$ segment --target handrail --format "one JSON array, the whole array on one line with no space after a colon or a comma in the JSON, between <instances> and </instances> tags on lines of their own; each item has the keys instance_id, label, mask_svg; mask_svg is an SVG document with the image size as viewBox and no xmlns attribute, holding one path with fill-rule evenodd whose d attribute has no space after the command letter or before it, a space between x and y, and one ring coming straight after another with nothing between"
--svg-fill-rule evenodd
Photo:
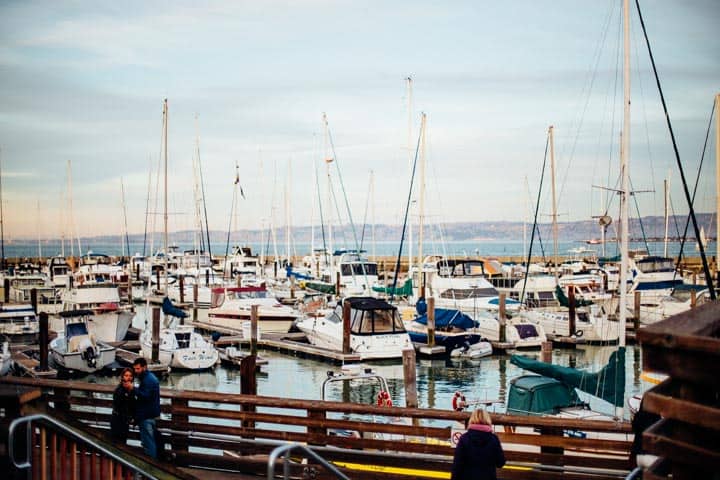
<instances>
[{"instance_id":1,"label":"handrail","mask_svg":"<svg viewBox=\"0 0 720 480\"><path fill-rule=\"evenodd\" d=\"M268 459L267 480L274 480L274 468L277 458L281 456L285 457L286 454L293 450L301 450L318 462L336 477L342 480L349 480L349 478L345 475L335 466L321 457L309 448L304 445L297 443L290 443L276 448L272 451ZM284 472L283 478L287 480L290 474L288 461L283 461Z\"/></svg>"},{"instance_id":2,"label":"handrail","mask_svg":"<svg viewBox=\"0 0 720 480\"><path fill-rule=\"evenodd\" d=\"M625 480L634 480L642 478L642 476L643 468L638 466L629 473L625 478Z\"/></svg>"},{"instance_id":3,"label":"handrail","mask_svg":"<svg viewBox=\"0 0 720 480\"><path fill-rule=\"evenodd\" d=\"M121 464L146 478L158 480L160 478L139 468L132 463L114 453L102 445L91 439L79 434L74 430L63 423L45 414L38 413L18 418L12 421L9 428L8 439L8 451L9 457L15 468L22 469L32 467L31 456L32 441L30 423L36 420L41 420L51 424L58 429L87 444ZM14 437L16 429L23 423L27 423L26 434L26 456L24 462L18 463L15 453Z\"/></svg>"}]
</instances>

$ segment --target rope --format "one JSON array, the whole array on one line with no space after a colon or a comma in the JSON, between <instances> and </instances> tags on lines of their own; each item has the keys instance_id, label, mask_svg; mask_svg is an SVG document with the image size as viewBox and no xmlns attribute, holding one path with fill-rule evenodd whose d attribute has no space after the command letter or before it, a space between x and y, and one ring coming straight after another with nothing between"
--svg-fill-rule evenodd
<instances>
[{"instance_id":1,"label":"rope","mask_svg":"<svg viewBox=\"0 0 720 480\"><path fill-rule=\"evenodd\" d=\"M638 0L635 1L636 5L653 70L661 100L676 159L686 199L688 203L689 212L693 225L696 239L700 239L700 233L696 218L693 204L693 200L690 195L676 141L659 77L649 41L644 21ZM699 248L703 266L704 273L711 300L716 300L716 295L705 252L705 247L699 241Z\"/></svg>"}]
</instances>

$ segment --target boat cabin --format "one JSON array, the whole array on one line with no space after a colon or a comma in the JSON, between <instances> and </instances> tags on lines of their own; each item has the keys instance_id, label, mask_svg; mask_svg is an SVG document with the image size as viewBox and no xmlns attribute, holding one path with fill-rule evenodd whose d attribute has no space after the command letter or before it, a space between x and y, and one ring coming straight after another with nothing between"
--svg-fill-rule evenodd
<instances>
[{"instance_id":1,"label":"boat cabin","mask_svg":"<svg viewBox=\"0 0 720 480\"><path fill-rule=\"evenodd\" d=\"M506 410L508 414L529 415L557 414L560 409L570 407L583 406L584 404L577 394L574 388L553 378L537 375L523 375L511 381Z\"/></svg>"}]
</instances>

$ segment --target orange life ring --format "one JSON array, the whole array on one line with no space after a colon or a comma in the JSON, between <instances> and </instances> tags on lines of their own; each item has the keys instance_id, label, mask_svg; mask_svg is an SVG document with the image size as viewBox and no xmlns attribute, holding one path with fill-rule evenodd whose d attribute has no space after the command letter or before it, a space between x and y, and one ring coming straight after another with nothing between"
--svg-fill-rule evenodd
<instances>
[{"instance_id":1,"label":"orange life ring","mask_svg":"<svg viewBox=\"0 0 720 480\"><path fill-rule=\"evenodd\" d=\"M463 411L467 406L466 398L460 391L456 391L452 399L452 407L454 411Z\"/></svg>"},{"instance_id":2,"label":"orange life ring","mask_svg":"<svg viewBox=\"0 0 720 480\"><path fill-rule=\"evenodd\" d=\"M392 400L390 397L389 393L386 391L382 390L378 393L377 398L376 405L378 406L391 407L393 406Z\"/></svg>"}]
</instances>

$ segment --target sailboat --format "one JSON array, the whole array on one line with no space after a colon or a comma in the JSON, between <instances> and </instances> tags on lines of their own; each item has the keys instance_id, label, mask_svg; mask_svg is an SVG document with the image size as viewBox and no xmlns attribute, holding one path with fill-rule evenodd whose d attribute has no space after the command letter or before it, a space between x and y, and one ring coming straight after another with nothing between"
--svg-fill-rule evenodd
<instances>
[{"instance_id":1,"label":"sailboat","mask_svg":"<svg viewBox=\"0 0 720 480\"><path fill-rule=\"evenodd\" d=\"M608 401L615 407L615 415L611 416L601 414L592 418L621 419L625 400L625 327L627 319L628 267L628 245L629 237L628 204L630 193L629 185L630 121L630 53L629 0L623 0L624 78L624 116L620 155L621 188L618 192L620 200L620 245L621 257L619 289L618 348L611 356L608 364L598 372L590 373L535 360L516 355L511 356L511 363L541 375L519 377L514 383L516 397L509 396L508 409L514 413L563 415L571 409L587 409L585 405L577 404L574 388ZM526 396L520 392L523 387L525 394L531 386L550 385L558 381L561 388L567 389L564 403L559 404L562 408L550 408L534 407L522 400ZM546 405L557 406L561 399L553 397L553 388L538 388L535 392L537 405Z\"/></svg>"},{"instance_id":2,"label":"sailboat","mask_svg":"<svg viewBox=\"0 0 720 480\"><path fill-rule=\"evenodd\" d=\"M199 370L213 367L218 361L218 353L213 344L207 341L189 325L185 325L178 322L188 315L173 305L167 296L168 288L168 270L167 266L168 256L164 257L165 264L163 270L163 285L165 297L163 298L162 309L165 326L160 330L159 359L160 363L175 368L191 370ZM168 107L166 98L163 104L163 137L164 187L164 251L168 253L168 243L167 180L168 153L167 144ZM146 325L140 340L142 356L148 359L152 358L152 330Z\"/></svg>"}]
</instances>

